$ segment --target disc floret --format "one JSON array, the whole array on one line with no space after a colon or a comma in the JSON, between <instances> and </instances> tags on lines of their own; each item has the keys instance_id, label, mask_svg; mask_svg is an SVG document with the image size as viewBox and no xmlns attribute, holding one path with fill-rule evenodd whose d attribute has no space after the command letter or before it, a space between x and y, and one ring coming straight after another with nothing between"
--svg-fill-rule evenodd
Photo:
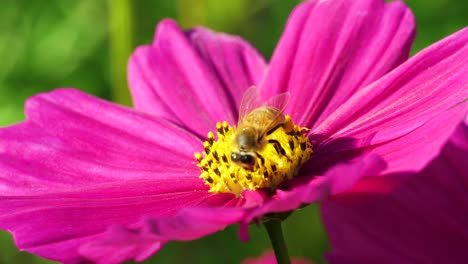
<instances>
[{"instance_id":1,"label":"disc floret","mask_svg":"<svg viewBox=\"0 0 468 264\"><path fill-rule=\"evenodd\" d=\"M271 133L265 136L265 143L263 148L257 151L256 164L252 170L248 170L243 168L231 160L231 154L233 141L235 133L235 128L231 127L226 121L216 124L217 131L216 138L212 132L208 132L207 140L203 142L204 151L195 153L195 157L201 170L201 177L210 188L209 192L220 193L229 192L239 195L245 190L254 190L262 188L269 188L274 189L279 184L284 181L292 178L297 175L298 170L303 163L309 159L312 152L312 147L307 136L305 134L306 129L296 125L291 121L289 116L287 116L287 122Z\"/></svg>"}]
</instances>

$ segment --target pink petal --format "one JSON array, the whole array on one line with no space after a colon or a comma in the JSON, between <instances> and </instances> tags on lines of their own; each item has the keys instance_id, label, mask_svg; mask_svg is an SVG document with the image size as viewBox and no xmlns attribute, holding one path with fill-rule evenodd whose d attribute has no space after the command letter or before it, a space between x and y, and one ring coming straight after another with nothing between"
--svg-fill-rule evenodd
<instances>
[{"instance_id":1,"label":"pink petal","mask_svg":"<svg viewBox=\"0 0 468 264\"><path fill-rule=\"evenodd\" d=\"M131 225L136 223L144 216L165 216L172 215L182 208L199 205L211 195L191 177L181 178L167 177L166 179L148 180L132 180L103 184L96 184L91 187L78 187L73 190L67 189L47 194L24 194L20 196L0 196L0 228L11 232L18 247L43 257L61 261L68 261L79 258L78 249L81 245L97 240L99 236L105 232L108 227L116 224L125 225ZM160 241L153 241L152 247Z\"/></svg>"},{"instance_id":2,"label":"pink petal","mask_svg":"<svg viewBox=\"0 0 468 264\"><path fill-rule=\"evenodd\" d=\"M19 195L23 193L44 192L55 190L73 189L79 186L108 182L135 179L156 179L168 176L191 176L198 179L199 170L194 163L193 153L201 148L201 143L195 136L176 126L162 119L156 119L73 90L63 89L34 97L27 102L26 113L28 120L18 125L0 130L0 190L3 195Z\"/></svg>"},{"instance_id":3,"label":"pink petal","mask_svg":"<svg viewBox=\"0 0 468 264\"><path fill-rule=\"evenodd\" d=\"M194 135L167 121L142 114L130 109L115 105L71 89L63 89L40 95L28 100L26 108L27 121L11 127L0 129L0 228L12 232L18 247L47 258L68 262L79 261L79 246L98 240L110 225L133 226L143 217L162 217L173 216L182 208L202 205L219 206L232 202L234 195L214 195L207 192L207 187L199 177L199 169L195 166L193 152L200 149L201 143ZM121 256L131 256L136 259L161 246L162 241L154 241L144 245L122 245Z\"/></svg>"},{"instance_id":4,"label":"pink petal","mask_svg":"<svg viewBox=\"0 0 468 264\"><path fill-rule=\"evenodd\" d=\"M194 207L181 210L173 217L161 218L149 218L146 223L151 233L171 240L193 240L221 230L231 224L240 222L244 217L246 212L241 208L233 208Z\"/></svg>"},{"instance_id":5,"label":"pink petal","mask_svg":"<svg viewBox=\"0 0 468 264\"><path fill-rule=\"evenodd\" d=\"M340 201L330 200L323 203L322 210L325 226L328 232L332 248L329 258L330 263L465 263L468 258L466 247L468 243L468 228L466 224L466 218L468 211L468 197L465 192L468 188L468 174L466 170L466 158L468 154L468 128L467 123L460 125L437 157L422 171L416 174L403 184L390 195L369 197L365 202L355 203L343 203L344 199Z\"/></svg>"},{"instance_id":6,"label":"pink petal","mask_svg":"<svg viewBox=\"0 0 468 264\"><path fill-rule=\"evenodd\" d=\"M300 5L293 11L282 37L273 56L268 74L263 87L263 93L268 97L286 91L290 91L292 96L291 102L286 112L290 113L303 126L314 127L333 112L352 95L361 88L379 78L398 65L407 58L414 34L415 25L413 16L404 3L399 1L387 4L382 0L362 0L354 1L338 0L336 1L311 1Z\"/></svg>"},{"instance_id":7,"label":"pink petal","mask_svg":"<svg viewBox=\"0 0 468 264\"><path fill-rule=\"evenodd\" d=\"M399 171L416 171L421 169L432 159L436 156L457 125L464 117L468 111L466 100L468 93L468 28L454 34L426 49L378 81L360 90L317 128L311 131L312 136L319 144L314 151L318 158L322 154L341 153L351 150L372 151L382 156L388 165L387 173ZM324 164L318 159L316 164Z\"/></svg>"},{"instance_id":8,"label":"pink petal","mask_svg":"<svg viewBox=\"0 0 468 264\"><path fill-rule=\"evenodd\" d=\"M251 220L269 213L284 212L297 209L302 205L317 202L324 200L330 196L344 192L352 187L363 177L377 174L385 168L385 165L378 156L371 154L370 155L362 156L350 162L337 165L333 167L323 175L318 175L314 177L309 176L305 176L307 183L303 182L296 184L291 184L291 187L282 188L281 186L277 189L274 195L270 199L266 200L263 206L251 210L250 214L246 219L245 223L251 222Z\"/></svg>"},{"instance_id":9,"label":"pink petal","mask_svg":"<svg viewBox=\"0 0 468 264\"><path fill-rule=\"evenodd\" d=\"M90 259L96 262L109 263L109 255L113 263L120 263L126 260L132 259L137 261L145 259L163 246L168 240L193 240L213 233L222 230L227 226L234 223L240 222L245 215L245 211L239 208L217 208L199 207L197 208L186 208L181 210L174 216L154 218L150 217L140 224L140 228L129 228L115 227L109 230L105 235L85 245L80 248L80 253ZM119 254L112 254L117 251Z\"/></svg>"},{"instance_id":10,"label":"pink petal","mask_svg":"<svg viewBox=\"0 0 468 264\"><path fill-rule=\"evenodd\" d=\"M86 256L86 260L92 261L92 263L119 264L131 259L138 262L146 260L148 258L163 247L166 243L165 241L161 241L150 234L141 234L131 229L120 227L122 226L113 226L104 234L90 242L85 244L79 248L80 256Z\"/></svg>"},{"instance_id":11,"label":"pink petal","mask_svg":"<svg viewBox=\"0 0 468 264\"><path fill-rule=\"evenodd\" d=\"M134 102L137 109L169 119L203 136L209 131L214 129L216 122L225 120L233 124L237 119L237 110L242 94L248 87L259 83L265 67L264 59L249 45L242 38L219 33L215 33L203 28L197 28L184 33L173 21L165 20L159 24L153 45L141 47L131 57L129 65L129 79Z\"/></svg>"}]
</instances>

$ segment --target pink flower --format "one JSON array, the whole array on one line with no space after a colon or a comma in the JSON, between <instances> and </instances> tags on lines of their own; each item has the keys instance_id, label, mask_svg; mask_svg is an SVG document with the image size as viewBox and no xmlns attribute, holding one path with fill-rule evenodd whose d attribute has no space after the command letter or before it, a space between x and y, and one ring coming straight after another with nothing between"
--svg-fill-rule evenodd
<instances>
[{"instance_id":1,"label":"pink flower","mask_svg":"<svg viewBox=\"0 0 468 264\"><path fill-rule=\"evenodd\" d=\"M390 195L379 197L367 197L366 202L352 203L346 202L346 193L342 194L339 200L329 200L322 204L324 223L327 229L332 249L328 257L329 263L384 263L465 263L468 258L466 247L468 243L468 228L466 224L466 220L468 213L468 174L466 168L466 164L468 148L468 119L466 119L453 134L437 156L421 172L399 172L399 174L412 174L410 179L400 186Z\"/></svg>"},{"instance_id":2,"label":"pink flower","mask_svg":"<svg viewBox=\"0 0 468 264\"><path fill-rule=\"evenodd\" d=\"M246 224L267 214L293 210L304 204L322 201L340 194L386 193L402 180L421 170L433 160L467 112L467 90L468 30L463 30L428 48L405 62L413 39L414 19L403 2L386 3L382 0L330 0L306 2L294 10L269 65L255 50L240 38L199 28L184 32L171 20L159 23L153 45L138 48L130 59L129 78L135 109L118 106L72 89L61 89L30 98L26 104L26 121L0 130L0 228L12 232L18 247L46 258L71 263L87 260L102 263L117 263L127 260L144 260L172 240L191 240L219 231L232 224L241 223L241 239L247 239ZM298 125L309 128L308 135L313 147L313 156L301 167L298 176L281 184L272 192L264 189L244 191L240 197L232 193L212 193L202 179L193 154L202 151L207 132L216 130L216 122L225 121L236 125L239 104L244 92L251 85L257 85L265 99L289 90L292 99L285 111Z\"/></svg>"},{"instance_id":3,"label":"pink flower","mask_svg":"<svg viewBox=\"0 0 468 264\"><path fill-rule=\"evenodd\" d=\"M277 264L277 261L273 252L272 251L268 251L264 253L259 257L257 258L248 258L244 260L241 264ZM306 259L300 258L292 258L291 263L294 264L312 264L312 262Z\"/></svg>"}]
</instances>

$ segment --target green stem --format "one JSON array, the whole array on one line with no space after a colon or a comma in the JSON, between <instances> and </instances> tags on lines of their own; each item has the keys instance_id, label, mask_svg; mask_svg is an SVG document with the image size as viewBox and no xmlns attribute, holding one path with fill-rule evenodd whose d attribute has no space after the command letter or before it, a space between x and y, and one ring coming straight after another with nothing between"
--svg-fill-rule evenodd
<instances>
[{"instance_id":1,"label":"green stem","mask_svg":"<svg viewBox=\"0 0 468 264\"><path fill-rule=\"evenodd\" d=\"M265 227L267 231L274 250L277 261L278 264L291 264L288 252L284 239L282 231L281 222L282 221L278 219L274 219L264 223Z\"/></svg>"},{"instance_id":2,"label":"green stem","mask_svg":"<svg viewBox=\"0 0 468 264\"><path fill-rule=\"evenodd\" d=\"M131 99L128 88L127 81L127 62L133 48L133 16L131 0L108 0L109 14L110 43L111 57L110 55L112 74L111 78L112 82L112 98L114 102L126 105L131 105Z\"/></svg>"}]
</instances>

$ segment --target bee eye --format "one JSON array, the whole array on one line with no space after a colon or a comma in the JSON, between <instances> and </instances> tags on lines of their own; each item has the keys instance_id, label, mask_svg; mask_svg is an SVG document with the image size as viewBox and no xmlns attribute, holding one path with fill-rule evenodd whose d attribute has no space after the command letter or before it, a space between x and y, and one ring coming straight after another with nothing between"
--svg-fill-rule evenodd
<instances>
[{"instance_id":1,"label":"bee eye","mask_svg":"<svg viewBox=\"0 0 468 264\"><path fill-rule=\"evenodd\" d=\"M241 155L240 158L240 162L245 163L243 164L253 165L255 161L254 162L254 157L250 155Z\"/></svg>"},{"instance_id":2,"label":"bee eye","mask_svg":"<svg viewBox=\"0 0 468 264\"><path fill-rule=\"evenodd\" d=\"M239 161L240 158L238 154L236 153L232 153L231 155L231 159L234 161Z\"/></svg>"}]
</instances>

